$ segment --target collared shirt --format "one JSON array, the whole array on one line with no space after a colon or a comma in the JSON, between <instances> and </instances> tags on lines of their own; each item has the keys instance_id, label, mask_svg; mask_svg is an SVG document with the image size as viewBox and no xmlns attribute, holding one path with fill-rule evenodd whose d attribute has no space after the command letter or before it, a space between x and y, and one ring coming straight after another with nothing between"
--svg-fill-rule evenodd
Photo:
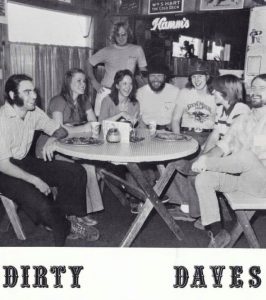
<instances>
[{"instance_id":1,"label":"collared shirt","mask_svg":"<svg viewBox=\"0 0 266 300\"><path fill-rule=\"evenodd\" d=\"M263 108L254 109L248 114L241 115L234 121L230 128L225 135L222 140L218 141L217 144L223 151L225 155L238 152L241 150L251 150L256 154L258 158L262 159L266 159L266 107L261 107Z\"/></svg>"},{"instance_id":2,"label":"collared shirt","mask_svg":"<svg viewBox=\"0 0 266 300\"><path fill-rule=\"evenodd\" d=\"M22 160L27 154L31 146L35 130L40 130L44 131L47 135L52 135L60 126L59 124L48 117L42 110L37 107L32 111L28 111L24 119L21 119L17 114L13 107L8 103L6 102L0 109L0 160L11 158Z\"/></svg>"},{"instance_id":3,"label":"collared shirt","mask_svg":"<svg viewBox=\"0 0 266 300\"><path fill-rule=\"evenodd\" d=\"M221 139L226 133L232 124L235 119L240 116L240 115L249 113L250 111L249 107L245 104L240 102L238 102L228 111L226 111L224 107L221 104L217 107L215 123L214 129L218 131L219 135L219 139Z\"/></svg>"}]
</instances>

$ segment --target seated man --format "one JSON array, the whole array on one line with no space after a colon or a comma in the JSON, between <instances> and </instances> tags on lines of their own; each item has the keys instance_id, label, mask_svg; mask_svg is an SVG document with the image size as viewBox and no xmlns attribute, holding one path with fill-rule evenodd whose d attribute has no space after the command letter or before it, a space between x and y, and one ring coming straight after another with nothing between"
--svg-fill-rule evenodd
<instances>
[{"instance_id":1,"label":"seated man","mask_svg":"<svg viewBox=\"0 0 266 300\"><path fill-rule=\"evenodd\" d=\"M216 143L216 147L212 148L208 153L201 155L197 161L192 166L193 171L197 172L201 172L196 178L196 188L199 199L202 224L210 230L210 234L211 240L208 247L224 247L230 243L230 234L221 226L218 200L216 196L216 191L224 192L228 193L236 191L240 191L258 197L266 197L266 149L265 145L266 133L266 74L257 75L252 81L251 86L251 99L252 111L248 114L242 115L238 117L227 132L222 140Z\"/></svg>"},{"instance_id":2,"label":"seated man","mask_svg":"<svg viewBox=\"0 0 266 300\"><path fill-rule=\"evenodd\" d=\"M176 188L175 195L175 199L180 206L170 211L173 217L177 220L190 221L194 221L196 217L199 217L199 209L194 185L195 173L191 171L191 165L200 152L209 135L212 131L215 123L216 105L214 97L209 90L209 72L207 67L203 61L198 61L192 65L189 71L189 75L187 87L181 90L172 118L172 129L176 134L183 133L192 136L199 144L198 152L185 159L181 159L171 164L168 168L173 167L177 170L175 181Z\"/></svg>"},{"instance_id":3,"label":"seated man","mask_svg":"<svg viewBox=\"0 0 266 300\"><path fill-rule=\"evenodd\" d=\"M150 121L155 121L157 125L157 129L168 129L170 128L173 111L178 99L179 89L176 87L167 83L166 82L166 77L168 73L167 67L164 64L159 58L157 61L153 61L148 68L148 84L145 85L137 90L136 97L140 104L140 114L145 125L148 125Z\"/></svg>"},{"instance_id":4,"label":"seated man","mask_svg":"<svg viewBox=\"0 0 266 300\"><path fill-rule=\"evenodd\" d=\"M99 234L96 228L86 225L86 174L83 168L78 164L69 163L60 161L52 161L54 151L57 139L63 138L67 135L67 131L52 120L40 109L36 105L36 95L32 80L29 76L22 74L17 74L10 77L7 81L5 87L5 103L0 109L0 135L1 139L0 148L0 190L3 194L11 199L27 213L35 223L40 223L52 229L56 246L63 246L68 235L72 232L72 238L81 238L89 240L98 240ZM27 155L31 146L35 130L41 130L51 136L47 141L43 149L44 161ZM48 197L51 192L50 187L58 187L58 193L55 202Z\"/></svg>"},{"instance_id":5,"label":"seated man","mask_svg":"<svg viewBox=\"0 0 266 300\"><path fill-rule=\"evenodd\" d=\"M217 105L217 110L214 129L207 139L201 153L209 150L214 147L219 139L224 136L234 120L240 115L249 113L249 107L243 103L243 85L241 80L235 76L230 74L216 77L211 84L212 93L214 96L215 101ZM181 202L180 210L178 206L173 210L171 212L173 216L176 220L181 220L194 221L189 217L198 218L200 214L198 199L195 189L195 177L196 173L191 170L192 163L197 159L199 152L195 155L188 158L179 160L169 165L168 168L173 167L177 170L176 179L177 187L176 196L176 200ZM200 229L204 229L199 219L193 224ZM190 213L190 216L181 213L183 212ZM183 210L189 207L189 211Z\"/></svg>"}]
</instances>

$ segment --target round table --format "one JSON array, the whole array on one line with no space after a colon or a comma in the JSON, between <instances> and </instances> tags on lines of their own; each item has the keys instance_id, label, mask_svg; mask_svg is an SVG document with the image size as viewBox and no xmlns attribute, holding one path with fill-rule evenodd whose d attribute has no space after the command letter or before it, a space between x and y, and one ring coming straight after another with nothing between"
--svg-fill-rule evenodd
<instances>
[{"instance_id":1,"label":"round table","mask_svg":"<svg viewBox=\"0 0 266 300\"><path fill-rule=\"evenodd\" d=\"M134 187L116 176L105 171L105 174L119 185L134 191L136 196L143 200L144 204L140 212L134 220L120 246L130 246L139 232L152 209L155 208L171 230L180 241L183 237L183 232L173 219L159 199L157 183L158 183L162 192L168 181L167 174L162 173L154 188L149 182L138 165L144 162L155 162L159 164L170 160L174 160L188 156L194 153L198 150L198 142L192 138L188 140L170 141L159 140L155 138L150 137L148 130L139 130L138 135L146 138L143 141L135 143L105 143L98 145L75 145L65 144L61 142L57 143L56 151L69 156L89 160L104 161L116 164L125 164L127 168L137 183L139 187Z\"/></svg>"},{"instance_id":2,"label":"round table","mask_svg":"<svg viewBox=\"0 0 266 300\"><path fill-rule=\"evenodd\" d=\"M73 145L61 143L57 146L57 151L63 154L84 159L92 160L105 161L117 163L129 163L152 162L161 162L169 160L173 160L185 157L197 151L198 147L197 141L192 138L190 140L170 141L159 140L155 138L150 137L148 130L138 130L138 136L146 138L143 141L134 143L110 143L106 142L100 145Z\"/></svg>"}]
</instances>

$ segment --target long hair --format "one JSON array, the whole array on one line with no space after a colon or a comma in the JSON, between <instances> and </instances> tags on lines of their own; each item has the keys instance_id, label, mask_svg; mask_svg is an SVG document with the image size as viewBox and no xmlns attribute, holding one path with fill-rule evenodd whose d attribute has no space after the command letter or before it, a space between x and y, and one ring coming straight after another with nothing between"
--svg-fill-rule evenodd
<instances>
[{"instance_id":1,"label":"long hair","mask_svg":"<svg viewBox=\"0 0 266 300\"><path fill-rule=\"evenodd\" d=\"M110 38L112 44L114 44L116 43L116 39L115 39L118 32L121 27L124 28L127 33L128 36L127 39L128 42L132 42L133 38L133 36L132 31L127 22L118 22L113 25L113 27L111 31Z\"/></svg>"},{"instance_id":2,"label":"long hair","mask_svg":"<svg viewBox=\"0 0 266 300\"><path fill-rule=\"evenodd\" d=\"M113 84L111 88L111 92L109 96L117 107L118 103L119 105L118 90L116 86L121 81L122 81L125 76L129 76L132 80L132 89L129 95L129 101L133 103L134 105L137 103L137 99L135 98L136 90L136 85L134 77L131 71L127 69L123 70L121 70L116 73L115 75Z\"/></svg>"},{"instance_id":3,"label":"long hair","mask_svg":"<svg viewBox=\"0 0 266 300\"><path fill-rule=\"evenodd\" d=\"M84 75L85 77L85 74L83 70L78 68L72 68L65 73L63 82L60 94L62 96L69 106L71 111L71 117L74 113L74 109L75 109L73 101L71 87L70 87L72 79L75 74L80 73ZM77 101L78 107L78 111L81 121L85 121L86 119L85 105L88 100L88 96L84 94L80 94L82 95L78 95Z\"/></svg>"},{"instance_id":4,"label":"long hair","mask_svg":"<svg viewBox=\"0 0 266 300\"><path fill-rule=\"evenodd\" d=\"M8 103L12 105L14 104L14 100L12 100L9 94L11 90L14 93L15 99L18 95L18 90L20 82L25 81L31 81L32 83L33 79L31 77L25 74L15 74L11 76L10 76L6 82L5 87L5 100L9 102Z\"/></svg>"},{"instance_id":5,"label":"long hair","mask_svg":"<svg viewBox=\"0 0 266 300\"><path fill-rule=\"evenodd\" d=\"M212 81L211 88L221 93L223 97L223 98L227 100L230 106L234 105L238 102L243 102L244 96L244 89L242 81L236 76L231 74L228 74L220 76L217 77Z\"/></svg>"},{"instance_id":6,"label":"long hair","mask_svg":"<svg viewBox=\"0 0 266 300\"><path fill-rule=\"evenodd\" d=\"M212 77L207 74L203 74L201 75L205 75L207 79L206 84L207 88L207 92L209 93L211 92L210 85L211 87ZM186 88L190 90L195 89L195 88L192 82L192 78L193 74L191 75L189 75L188 80L188 81L185 86Z\"/></svg>"}]
</instances>

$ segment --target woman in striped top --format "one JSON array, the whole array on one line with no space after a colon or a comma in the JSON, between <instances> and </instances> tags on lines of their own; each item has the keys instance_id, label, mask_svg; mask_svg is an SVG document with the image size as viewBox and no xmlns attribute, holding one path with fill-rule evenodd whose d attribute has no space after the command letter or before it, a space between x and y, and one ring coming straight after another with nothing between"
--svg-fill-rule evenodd
<instances>
[{"instance_id":1,"label":"woman in striped top","mask_svg":"<svg viewBox=\"0 0 266 300\"><path fill-rule=\"evenodd\" d=\"M209 136L205 144L203 152L205 153L215 146L217 141L221 139L227 131L233 122L239 115L248 113L250 110L248 106L243 103L243 85L241 79L240 79L234 75L228 74L226 75L220 76L214 79L211 85L212 90L212 94L214 95L217 106L215 124L214 128L212 132Z\"/></svg>"}]
</instances>

